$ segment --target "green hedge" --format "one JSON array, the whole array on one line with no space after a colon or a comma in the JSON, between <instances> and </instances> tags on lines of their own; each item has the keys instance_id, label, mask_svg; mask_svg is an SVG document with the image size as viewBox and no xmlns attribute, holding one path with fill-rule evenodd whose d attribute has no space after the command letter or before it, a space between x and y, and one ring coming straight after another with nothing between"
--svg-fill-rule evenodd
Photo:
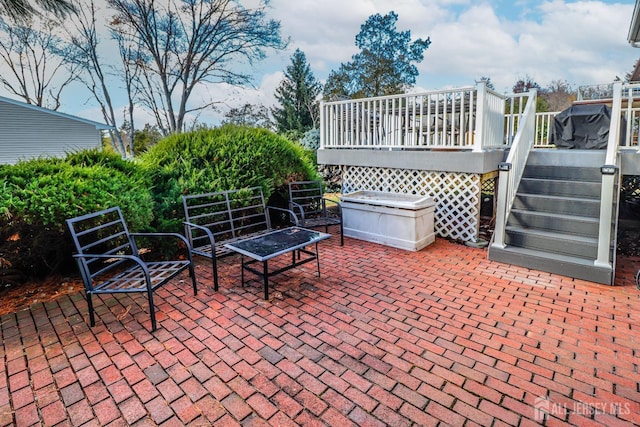
<instances>
[{"instance_id":1,"label":"green hedge","mask_svg":"<svg viewBox=\"0 0 640 427\"><path fill-rule=\"evenodd\" d=\"M182 195L226 190L256 186L261 186L267 199L278 189L293 180L312 179L320 179L308 155L302 147L268 130L234 125L229 124L215 129L202 130L171 136L154 146L141 157L141 162L153 183L153 192L155 200L156 228L171 231L182 231L183 212L181 199Z\"/></svg>"},{"instance_id":2,"label":"green hedge","mask_svg":"<svg viewBox=\"0 0 640 427\"><path fill-rule=\"evenodd\" d=\"M16 283L28 277L43 277L52 273L78 272L71 255L74 249L65 223L66 219L114 206L120 206L131 231L157 230L182 232L183 216L181 198L183 194L216 191L261 185L268 199L277 188L292 180L319 179L309 156L302 147L267 130L228 125L221 128L176 135L166 138L143 155L138 162L125 161L116 154L98 150L87 150L69 154L65 159L38 159L11 165L0 165L0 283ZM154 251L164 251L172 248L154 247Z\"/></svg>"},{"instance_id":3,"label":"green hedge","mask_svg":"<svg viewBox=\"0 0 640 427\"><path fill-rule=\"evenodd\" d=\"M113 206L120 206L129 226L134 230L145 228L153 219L153 203L147 180L134 165L116 156L96 151L73 153L66 160L54 159L41 159L0 166L0 214L3 218L0 228L0 259L3 267L0 271L0 281L13 282L16 278L43 277L54 272L64 273L77 270L71 257L72 243L68 235L65 219Z\"/></svg>"}]
</instances>

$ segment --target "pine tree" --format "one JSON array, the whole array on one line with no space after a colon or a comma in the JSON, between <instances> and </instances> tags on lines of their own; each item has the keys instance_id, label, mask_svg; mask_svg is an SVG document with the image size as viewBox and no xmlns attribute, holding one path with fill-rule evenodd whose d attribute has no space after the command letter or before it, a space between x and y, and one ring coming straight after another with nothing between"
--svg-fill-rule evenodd
<instances>
[{"instance_id":1,"label":"pine tree","mask_svg":"<svg viewBox=\"0 0 640 427\"><path fill-rule=\"evenodd\" d=\"M410 31L398 31L396 27L398 15L392 11L383 17L379 14L371 15L362 26L355 43L360 52L352 56L352 60L346 63L342 63L338 69L331 71L325 84L324 95L326 99L359 98L396 94L404 92L415 84L418 71L414 63L420 63L424 58L424 52L429 46L431 42L429 37L412 41Z\"/></svg>"},{"instance_id":2,"label":"pine tree","mask_svg":"<svg viewBox=\"0 0 640 427\"><path fill-rule=\"evenodd\" d=\"M306 59L306 55L298 48L291 57L291 64L287 67L282 81L276 90L275 96L281 107L274 107L272 111L279 133L291 132L301 135L306 131L317 127L319 119L319 108L316 100L322 89L321 83L315 78Z\"/></svg>"}]
</instances>

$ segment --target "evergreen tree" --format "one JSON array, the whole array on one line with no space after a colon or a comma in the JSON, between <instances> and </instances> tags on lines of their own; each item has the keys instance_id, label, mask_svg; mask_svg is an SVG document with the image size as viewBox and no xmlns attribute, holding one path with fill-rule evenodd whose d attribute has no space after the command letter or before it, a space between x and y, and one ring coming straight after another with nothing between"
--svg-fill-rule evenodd
<instances>
[{"instance_id":1,"label":"evergreen tree","mask_svg":"<svg viewBox=\"0 0 640 427\"><path fill-rule=\"evenodd\" d=\"M356 46L362 51L352 56L352 62L342 63L337 71L332 71L328 77L324 92L326 98L335 99L344 98L359 98L402 93L414 85L418 74L417 68L414 64L422 61L424 57L424 52L429 46L431 42L429 38L425 40L419 39L411 42L411 31L396 31L396 24L399 16L392 11L383 17L379 14L371 15L361 27L361 31L356 37Z\"/></svg>"},{"instance_id":2,"label":"evergreen tree","mask_svg":"<svg viewBox=\"0 0 640 427\"><path fill-rule=\"evenodd\" d=\"M6 16L13 22L27 21L37 16L41 16L50 13L60 17L65 17L70 14L75 12L75 8L71 0L0 0L0 16Z\"/></svg>"},{"instance_id":3,"label":"evergreen tree","mask_svg":"<svg viewBox=\"0 0 640 427\"><path fill-rule=\"evenodd\" d=\"M291 64L287 67L282 81L276 90L275 96L281 107L273 107L272 113L277 125L278 132L283 133L292 131L300 135L310 129L317 127L319 119L319 108L316 99L321 92L322 88L321 84L314 76L303 52L297 48L291 58Z\"/></svg>"}]
</instances>

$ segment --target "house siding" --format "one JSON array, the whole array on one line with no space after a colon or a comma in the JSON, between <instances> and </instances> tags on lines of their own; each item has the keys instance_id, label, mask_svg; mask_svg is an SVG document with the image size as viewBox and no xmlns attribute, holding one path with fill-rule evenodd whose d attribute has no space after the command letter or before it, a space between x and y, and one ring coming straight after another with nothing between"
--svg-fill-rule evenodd
<instances>
[{"instance_id":1,"label":"house siding","mask_svg":"<svg viewBox=\"0 0 640 427\"><path fill-rule=\"evenodd\" d=\"M24 160L41 157L64 157L66 153L82 149L99 147L101 143L100 131L93 125L41 111L0 101L0 164L13 164L20 160Z\"/></svg>"}]
</instances>

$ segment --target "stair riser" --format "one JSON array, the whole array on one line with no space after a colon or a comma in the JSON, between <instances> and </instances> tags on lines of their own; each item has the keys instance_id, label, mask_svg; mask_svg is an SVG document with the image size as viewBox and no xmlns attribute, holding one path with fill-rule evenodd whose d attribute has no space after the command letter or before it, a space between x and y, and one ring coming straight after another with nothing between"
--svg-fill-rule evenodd
<instances>
[{"instance_id":1,"label":"stair riser","mask_svg":"<svg viewBox=\"0 0 640 427\"><path fill-rule=\"evenodd\" d=\"M543 256L537 257L518 253L518 248L502 249L491 246L489 249L489 260L496 261L521 266L533 269L557 274L603 284L612 285L612 274L611 269L597 267L592 265L588 266L550 259Z\"/></svg>"},{"instance_id":2,"label":"stair riser","mask_svg":"<svg viewBox=\"0 0 640 427\"><path fill-rule=\"evenodd\" d=\"M518 192L533 194L538 194L562 196L575 197L583 197L598 200L601 195L601 183L578 181L565 181L530 179L525 178L521 182Z\"/></svg>"},{"instance_id":3,"label":"stair riser","mask_svg":"<svg viewBox=\"0 0 640 427\"><path fill-rule=\"evenodd\" d=\"M566 201L541 197L533 197L522 195L518 195L514 201L513 208L537 212L547 212L571 215L593 217L599 217L600 209L600 205L599 201L589 201L585 200L573 201Z\"/></svg>"},{"instance_id":4,"label":"stair riser","mask_svg":"<svg viewBox=\"0 0 640 427\"><path fill-rule=\"evenodd\" d=\"M597 245L558 238L550 238L539 236L530 235L525 233L507 231L505 242L509 245L542 251L563 254L588 259L596 259L597 253Z\"/></svg>"},{"instance_id":5,"label":"stair riser","mask_svg":"<svg viewBox=\"0 0 640 427\"><path fill-rule=\"evenodd\" d=\"M562 167L542 166L530 165L528 164L525 169L523 177L528 178L542 178L558 180L581 181L598 183L603 179L599 168L582 168Z\"/></svg>"},{"instance_id":6,"label":"stair riser","mask_svg":"<svg viewBox=\"0 0 640 427\"><path fill-rule=\"evenodd\" d=\"M562 218L531 214L527 212L512 212L507 225L510 226L517 226L527 228L531 228L552 231L565 234L575 234L590 237L598 237L598 223L589 221L578 220L573 217Z\"/></svg>"}]
</instances>

